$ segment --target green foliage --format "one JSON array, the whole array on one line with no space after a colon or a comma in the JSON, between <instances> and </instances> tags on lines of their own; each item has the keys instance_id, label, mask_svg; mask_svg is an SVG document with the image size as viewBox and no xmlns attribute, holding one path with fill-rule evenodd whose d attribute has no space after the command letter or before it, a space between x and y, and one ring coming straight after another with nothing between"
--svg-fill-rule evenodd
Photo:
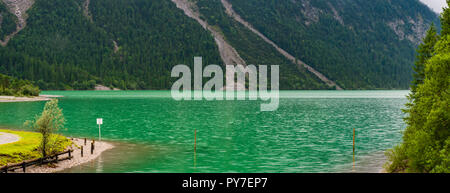
<instances>
[{"instance_id":1,"label":"green foliage","mask_svg":"<svg viewBox=\"0 0 450 193\"><path fill-rule=\"evenodd\" d=\"M44 157L58 152L56 147L58 147L61 142L58 138L55 139L51 137L53 133L59 130L64 128L65 120L61 110L58 106L58 100L54 99L46 103L43 111L41 115L36 117L34 121L26 121L25 125L38 132L42 135L42 139L41 144L39 148L42 153L42 156Z\"/></svg>"},{"instance_id":2,"label":"green foliage","mask_svg":"<svg viewBox=\"0 0 450 193\"><path fill-rule=\"evenodd\" d=\"M405 147L403 145L400 145L396 146L392 149L386 151L386 155L389 161L384 164L384 167L388 173L398 173L405 172L408 167L408 163L405 151Z\"/></svg>"},{"instance_id":3,"label":"green foliage","mask_svg":"<svg viewBox=\"0 0 450 193\"><path fill-rule=\"evenodd\" d=\"M437 42L439 39L435 25L433 24L427 32L427 34L425 38L422 43L418 46L416 60L414 68L415 74L413 74L413 81L411 87L412 92L414 93L418 85L422 84L424 79L425 79L425 64L427 60L433 56L434 51L434 47Z\"/></svg>"},{"instance_id":4,"label":"green foliage","mask_svg":"<svg viewBox=\"0 0 450 193\"><path fill-rule=\"evenodd\" d=\"M444 8L443 7L443 12L440 17L442 25L441 35L444 36L449 35L450 33L450 8L448 7ZM450 0L447 0L447 4L450 4Z\"/></svg>"},{"instance_id":5,"label":"green foliage","mask_svg":"<svg viewBox=\"0 0 450 193\"><path fill-rule=\"evenodd\" d=\"M41 134L33 132L8 130L0 129L0 132L9 133L20 136L20 140L17 142L1 145L0 146L0 167L6 165L7 163L11 164L12 163L19 163L23 161L37 158L41 157L41 153L39 150L40 143L42 139ZM64 150L73 143L68 139L63 136L55 134L50 137L51 141L57 141L59 142L53 147L52 151L60 152Z\"/></svg>"},{"instance_id":6,"label":"green foliage","mask_svg":"<svg viewBox=\"0 0 450 193\"><path fill-rule=\"evenodd\" d=\"M8 76L1 74L0 75L0 95L13 96L38 96L40 92L39 88L31 83L30 81L25 80L21 80Z\"/></svg>"},{"instance_id":7,"label":"green foliage","mask_svg":"<svg viewBox=\"0 0 450 193\"><path fill-rule=\"evenodd\" d=\"M409 95L409 102L405 111L409 115L404 119L408 125L404 133L403 139L403 143L395 148L388 154L390 162L387 166L388 172L450 172L450 109L449 110L450 98L450 33L443 36L434 46L434 50L433 55L425 62L424 77L423 83L417 85L414 92ZM441 22L443 27L450 25L450 20L443 19ZM446 18L450 12L445 12L441 18Z\"/></svg>"},{"instance_id":8,"label":"green foliage","mask_svg":"<svg viewBox=\"0 0 450 193\"><path fill-rule=\"evenodd\" d=\"M35 81L41 89L94 89L96 84L123 89L170 89L172 82L177 80L170 77L170 72L173 66L180 64L193 65L193 56L202 56L205 64L221 64L220 56L213 37L195 21L188 17L170 1L127 0L91 1L89 7L92 20L83 15L83 0L36 0L33 6L28 12L27 27L14 37L5 48L0 48L0 72L17 77ZM114 41L119 49L115 50Z\"/></svg>"},{"instance_id":9,"label":"green foliage","mask_svg":"<svg viewBox=\"0 0 450 193\"><path fill-rule=\"evenodd\" d=\"M408 22L411 18L415 21L422 20L425 24L429 24L439 18L431 10L417 0L398 0L394 1L376 0L372 1L360 0L347 1L343 0L330 1L326 0L303 1L295 0L229 0L233 5L234 10L263 34L290 53L313 67L346 89L405 89L410 87L414 52L416 45L412 43L406 37L402 39L389 26L389 22L400 20L404 21L403 31L406 35L413 34L414 25Z\"/></svg>"}]
</instances>

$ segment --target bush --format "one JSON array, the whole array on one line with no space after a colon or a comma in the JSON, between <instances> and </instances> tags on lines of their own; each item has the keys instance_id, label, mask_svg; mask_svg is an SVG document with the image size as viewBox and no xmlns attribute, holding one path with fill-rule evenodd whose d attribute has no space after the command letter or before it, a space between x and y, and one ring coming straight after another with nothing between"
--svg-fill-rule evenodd
<instances>
[{"instance_id":1,"label":"bush","mask_svg":"<svg viewBox=\"0 0 450 193\"><path fill-rule=\"evenodd\" d=\"M40 92L40 88L36 86L31 83L31 82L26 80L22 80L8 76L1 74L0 75L0 95L13 96L38 96Z\"/></svg>"},{"instance_id":2,"label":"bush","mask_svg":"<svg viewBox=\"0 0 450 193\"><path fill-rule=\"evenodd\" d=\"M30 84L22 86L19 90L18 93L23 96L39 96L40 91L38 87L37 86L29 85Z\"/></svg>"},{"instance_id":3,"label":"bush","mask_svg":"<svg viewBox=\"0 0 450 193\"><path fill-rule=\"evenodd\" d=\"M388 152L388 156L391 163L386 166L387 172L418 172L422 173L437 172L450 172L449 156L450 148L450 127L449 123L450 117L449 105L450 101L450 80L449 76L450 72L450 34L440 39L434 47L434 55L426 61L424 72L425 78L422 84L417 85L417 86L409 97L410 100L405 111L408 115L405 119L407 126L403 138L403 144Z\"/></svg>"},{"instance_id":4,"label":"bush","mask_svg":"<svg viewBox=\"0 0 450 193\"><path fill-rule=\"evenodd\" d=\"M399 145L388 151L386 153L387 158L388 156L388 161L384 166L387 172L390 173L401 173L406 172L406 170L408 166L407 158L405 153L405 149L404 146L400 145Z\"/></svg>"}]
</instances>

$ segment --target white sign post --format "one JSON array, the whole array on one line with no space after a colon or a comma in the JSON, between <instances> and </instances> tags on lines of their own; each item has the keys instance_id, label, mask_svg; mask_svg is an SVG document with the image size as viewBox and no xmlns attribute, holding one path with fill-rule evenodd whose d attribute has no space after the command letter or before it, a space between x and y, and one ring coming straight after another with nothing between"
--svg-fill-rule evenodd
<instances>
[{"instance_id":1,"label":"white sign post","mask_svg":"<svg viewBox=\"0 0 450 193\"><path fill-rule=\"evenodd\" d=\"M103 123L103 119L101 118L97 118L97 123L99 127L99 141L101 141L101 127L100 127Z\"/></svg>"}]
</instances>

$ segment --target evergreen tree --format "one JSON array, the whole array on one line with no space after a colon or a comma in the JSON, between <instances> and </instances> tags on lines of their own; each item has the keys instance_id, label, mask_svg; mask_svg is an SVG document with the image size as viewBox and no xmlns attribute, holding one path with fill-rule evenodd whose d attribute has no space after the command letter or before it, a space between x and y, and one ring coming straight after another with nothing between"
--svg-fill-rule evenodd
<instances>
[{"instance_id":1,"label":"evergreen tree","mask_svg":"<svg viewBox=\"0 0 450 193\"><path fill-rule=\"evenodd\" d=\"M442 28L441 33L442 36L449 35L450 33L450 8L448 6L445 8L443 8L443 12L440 17L441 21ZM450 0L447 0L447 5L449 5L450 4Z\"/></svg>"},{"instance_id":2,"label":"evergreen tree","mask_svg":"<svg viewBox=\"0 0 450 193\"><path fill-rule=\"evenodd\" d=\"M414 69L415 73L413 76L413 82L411 87L412 89L412 93L414 94L417 87L417 85L422 84L425 77L425 71L424 73L425 64L428 59L432 57L434 51L434 47L436 43L439 39L436 28L434 24L432 24L430 28L427 32L427 34L422 44L420 44L418 50L417 48L417 53L415 65Z\"/></svg>"},{"instance_id":3,"label":"evergreen tree","mask_svg":"<svg viewBox=\"0 0 450 193\"><path fill-rule=\"evenodd\" d=\"M430 57L424 60L424 77L423 82L416 85L415 92L410 95L409 102L405 111L408 115L405 119L407 126L403 138L403 143L387 153L390 162L386 166L387 172L425 172L450 173L450 127L449 123L450 117L450 109L449 111L450 98L450 34L444 34L441 38L434 46L434 54ZM442 26L450 26L450 20L446 19L450 17L450 12L447 10L442 14L441 19ZM450 0L446 2L450 5Z\"/></svg>"}]
</instances>

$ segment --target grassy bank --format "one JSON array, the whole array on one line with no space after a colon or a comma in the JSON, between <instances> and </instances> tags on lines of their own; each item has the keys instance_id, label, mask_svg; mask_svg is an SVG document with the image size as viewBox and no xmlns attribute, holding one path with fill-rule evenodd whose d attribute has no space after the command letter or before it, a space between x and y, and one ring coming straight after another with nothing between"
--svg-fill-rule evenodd
<instances>
[{"instance_id":1,"label":"grassy bank","mask_svg":"<svg viewBox=\"0 0 450 193\"><path fill-rule=\"evenodd\" d=\"M29 159L33 159L41 157L41 152L40 154L39 148L41 141L42 137L40 133L23 131L16 131L10 130L0 129L0 132L9 133L17 135L21 138L19 141L12 143L0 145L0 167L5 165L8 163L18 163ZM55 146L49 151L54 152L59 152L64 150L64 149L72 144L70 140L63 136L54 134L51 138L51 141L55 142Z\"/></svg>"}]
</instances>

